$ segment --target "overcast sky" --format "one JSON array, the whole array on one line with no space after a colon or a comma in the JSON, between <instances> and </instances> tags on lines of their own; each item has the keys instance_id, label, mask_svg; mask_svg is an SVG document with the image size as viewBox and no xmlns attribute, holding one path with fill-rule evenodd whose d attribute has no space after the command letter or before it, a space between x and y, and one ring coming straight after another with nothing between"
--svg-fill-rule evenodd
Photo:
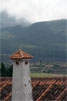
<instances>
[{"instance_id":1,"label":"overcast sky","mask_svg":"<svg viewBox=\"0 0 67 101\"><path fill-rule=\"evenodd\" d=\"M18 20L20 18L24 18L29 21L33 22L46 21L50 20L63 19L67 19L67 0L0 0L0 12L5 11L7 11L9 15L10 13L11 16L15 16Z\"/></svg>"}]
</instances>

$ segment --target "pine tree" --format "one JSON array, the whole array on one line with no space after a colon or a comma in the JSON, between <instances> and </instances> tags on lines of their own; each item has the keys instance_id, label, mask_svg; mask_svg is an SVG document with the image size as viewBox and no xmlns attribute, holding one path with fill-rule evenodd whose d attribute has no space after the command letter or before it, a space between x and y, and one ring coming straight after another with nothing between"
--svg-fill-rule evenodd
<instances>
[{"instance_id":1,"label":"pine tree","mask_svg":"<svg viewBox=\"0 0 67 101\"><path fill-rule=\"evenodd\" d=\"M1 77L6 77L7 73L6 75L6 68L3 62L1 64Z\"/></svg>"},{"instance_id":2,"label":"pine tree","mask_svg":"<svg viewBox=\"0 0 67 101\"><path fill-rule=\"evenodd\" d=\"M7 75L8 77L12 77L13 67L14 66L9 66L11 67L7 69Z\"/></svg>"}]
</instances>

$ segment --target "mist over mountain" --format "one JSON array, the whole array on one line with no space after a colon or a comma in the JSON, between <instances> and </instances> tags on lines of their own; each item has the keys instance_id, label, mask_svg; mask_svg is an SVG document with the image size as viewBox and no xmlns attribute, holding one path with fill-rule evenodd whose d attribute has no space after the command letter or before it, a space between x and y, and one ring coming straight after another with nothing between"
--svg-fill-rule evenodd
<instances>
[{"instance_id":1,"label":"mist over mountain","mask_svg":"<svg viewBox=\"0 0 67 101\"><path fill-rule=\"evenodd\" d=\"M66 28L67 20L57 20L53 21L41 22L35 23L27 27L23 27L20 25L13 26L5 28L2 28L1 31L1 40L0 38L1 42L1 61L7 61L9 56L16 51L21 48L23 50L31 54L36 58L32 59L35 61L41 60L40 59L44 61L66 61L66 51L67 51L66 47L67 41L66 43L67 33Z\"/></svg>"},{"instance_id":2,"label":"mist over mountain","mask_svg":"<svg viewBox=\"0 0 67 101\"><path fill-rule=\"evenodd\" d=\"M13 26L17 25L21 25L23 27L31 25L30 24L26 19L22 18L23 19L18 19L18 20L13 16L8 15L8 13L4 11L0 13L0 28L4 28Z\"/></svg>"}]
</instances>

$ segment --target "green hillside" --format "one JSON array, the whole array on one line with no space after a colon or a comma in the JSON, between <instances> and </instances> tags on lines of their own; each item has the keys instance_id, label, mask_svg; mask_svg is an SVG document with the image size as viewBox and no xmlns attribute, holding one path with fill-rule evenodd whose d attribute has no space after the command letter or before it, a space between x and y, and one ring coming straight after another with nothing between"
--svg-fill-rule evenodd
<instances>
[{"instance_id":1,"label":"green hillside","mask_svg":"<svg viewBox=\"0 0 67 101\"><path fill-rule=\"evenodd\" d=\"M20 48L27 52L28 52L34 56L35 58L34 57L33 61L38 61L40 59L44 61L44 60L47 61L66 61L66 50L67 52L66 45L66 36L67 38L66 24L67 20L58 20L54 21L42 22L35 23L27 27L23 27L19 25L5 28L2 28L0 31L1 33L0 34L1 38L0 36L1 44L1 51L0 58L1 56L1 61L7 61L9 56L14 52L18 50Z\"/></svg>"}]
</instances>

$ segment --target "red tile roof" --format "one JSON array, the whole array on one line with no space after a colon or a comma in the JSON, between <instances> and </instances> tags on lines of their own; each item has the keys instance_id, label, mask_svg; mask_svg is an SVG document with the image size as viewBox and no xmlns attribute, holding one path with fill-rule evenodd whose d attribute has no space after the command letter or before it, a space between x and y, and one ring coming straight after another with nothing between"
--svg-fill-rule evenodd
<instances>
[{"instance_id":1,"label":"red tile roof","mask_svg":"<svg viewBox=\"0 0 67 101\"><path fill-rule=\"evenodd\" d=\"M33 97L33 101L66 101L67 99L67 80L66 82L67 78L67 77L60 77L52 78L54 77L50 78L32 78L32 85ZM1 79L0 84L0 92L1 90L0 100L5 101L11 101L12 95L12 78L0 78Z\"/></svg>"},{"instance_id":2,"label":"red tile roof","mask_svg":"<svg viewBox=\"0 0 67 101\"><path fill-rule=\"evenodd\" d=\"M20 49L18 51L8 58L13 59L29 59L34 57L29 54L25 52Z\"/></svg>"}]
</instances>

